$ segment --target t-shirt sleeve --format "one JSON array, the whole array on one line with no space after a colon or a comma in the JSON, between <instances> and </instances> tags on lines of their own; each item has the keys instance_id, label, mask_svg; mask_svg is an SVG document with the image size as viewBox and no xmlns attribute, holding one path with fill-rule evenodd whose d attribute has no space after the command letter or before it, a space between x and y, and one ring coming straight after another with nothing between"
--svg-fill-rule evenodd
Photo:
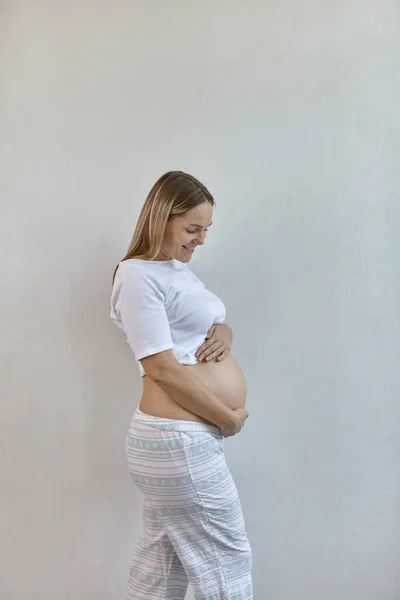
<instances>
[{"instance_id":1,"label":"t-shirt sleeve","mask_svg":"<svg viewBox=\"0 0 400 600\"><path fill-rule=\"evenodd\" d=\"M127 337L127 341L135 355L136 361L150 355L173 348L172 339L164 302L164 292L160 283L155 275L140 265L121 265L118 280L118 297L115 308Z\"/></svg>"}]
</instances>

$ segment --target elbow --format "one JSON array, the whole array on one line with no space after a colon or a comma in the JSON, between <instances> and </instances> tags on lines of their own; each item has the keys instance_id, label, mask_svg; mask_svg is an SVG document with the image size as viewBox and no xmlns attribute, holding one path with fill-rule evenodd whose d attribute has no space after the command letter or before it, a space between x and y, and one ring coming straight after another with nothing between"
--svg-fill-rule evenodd
<instances>
[{"instance_id":1,"label":"elbow","mask_svg":"<svg viewBox=\"0 0 400 600\"><path fill-rule=\"evenodd\" d=\"M141 359L140 362L143 369L145 375L150 379L156 383L160 381L163 377L163 369L152 361L148 361L147 359Z\"/></svg>"},{"instance_id":2,"label":"elbow","mask_svg":"<svg viewBox=\"0 0 400 600\"><path fill-rule=\"evenodd\" d=\"M148 356L140 361L145 373L154 383L159 384L168 383L170 380L175 378L177 372L181 366L169 350L165 352L162 352L156 355Z\"/></svg>"},{"instance_id":3,"label":"elbow","mask_svg":"<svg viewBox=\"0 0 400 600\"><path fill-rule=\"evenodd\" d=\"M162 383L165 379L165 375L164 370L153 366L151 367L147 367L143 365L143 368L146 376L150 379L155 383L158 384Z\"/></svg>"}]
</instances>

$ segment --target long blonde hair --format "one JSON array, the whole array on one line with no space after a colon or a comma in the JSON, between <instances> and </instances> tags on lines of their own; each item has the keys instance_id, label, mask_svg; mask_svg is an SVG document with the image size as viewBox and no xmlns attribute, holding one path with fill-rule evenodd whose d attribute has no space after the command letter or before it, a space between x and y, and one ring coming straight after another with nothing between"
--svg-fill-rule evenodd
<instances>
[{"instance_id":1,"label":"long blonde hair","mask_svg":"<svg viewBox=\"0 0 400 600\"><path fill-rule=\"evenodd\" d=\"M215 202L213 197L206 187L194 177L181 171L170 171L161 176L152 187L142 207L130 245L126 254L120 262L139 256L143 256L150 260L155 260L162 248L167 222L172 219L183 214L201 204L208 201L214 207ZM114 280L118 265L114 272L112 282Z\"/></svg>"}]
</instances>

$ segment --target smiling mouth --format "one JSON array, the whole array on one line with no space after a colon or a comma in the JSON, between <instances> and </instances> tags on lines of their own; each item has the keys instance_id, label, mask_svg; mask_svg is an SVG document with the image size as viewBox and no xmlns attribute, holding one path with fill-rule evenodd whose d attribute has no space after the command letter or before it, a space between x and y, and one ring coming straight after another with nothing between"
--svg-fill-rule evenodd
<instances>
[{"instance_id":1,"label":"smiling mouth","mask_svg":"<svg viewBox=\"0 0 400 600\"><path fill-rule=\"evenodd\" d=\"M192 249L187 248L184 244L183 247L187 252L188 252L192 254L194 252L194 248Z\"/></svg>"}]
</instances>

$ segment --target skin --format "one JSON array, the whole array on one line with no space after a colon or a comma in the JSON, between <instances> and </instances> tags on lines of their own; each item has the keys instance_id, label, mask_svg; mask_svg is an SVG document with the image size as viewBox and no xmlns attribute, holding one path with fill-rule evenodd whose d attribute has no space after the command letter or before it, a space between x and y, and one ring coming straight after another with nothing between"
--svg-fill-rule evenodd
<instances>
[{"instance_id":1,"label":"skin","mask_svg":"<svg viewBox=\"0 0 400 600\"><path fill-rule=\"evenodd\" d=\"M187 263L192 259L193 254L197 247L203 245L205 241L207 230L212 225L213 207L208 201L203 203L180 216L176 217L168 222L166 227L162 253L156 260L165 260L165 256L171 257L182 262ZM194 252L188 252L183 246Z\"/></svg>"},{"instance_id":2,"label":"skin","mask_svg":"<svg viewBox=\"0 0 400 600\"><path fill-rule=\"evenodd\" d=\"M205 202L180 216L176 217L167 223L164 237L162 250L155 260L168 260L172 258L185 263L189 263L197 247L204 245L207 231L212 224L213 208L209 202ZM200 360L222 360L229 354L232 338L232 332L229 326L225 324L218 324L211 327L207 334L205 341L195 353ZM239 408L234 410L236 422L234 428L225 430L221 429L224 437L236 434L241 430L249 413L244 409Z\"/></svg>"},{"instance_id":3,"label":"skin","mask_svg":"<svg viewBox=\"0 0 400 600\"><path fill-rule=\"evenodd\" d=\"M197 247L204 244L208 228L212 225L213 207L209 202L205 202L182 215L173 219L167 223L163 244L163 248L157 260L165 260L166 255L182 262L189 263ZM232 339L232 331L229 326L225 324L213 325L208 332L204 342L197 351L196 355L199 361L223 360L228 354L230 350ZM194 251L189 253L186 249Z\"/></svg>"}]
</instances>

